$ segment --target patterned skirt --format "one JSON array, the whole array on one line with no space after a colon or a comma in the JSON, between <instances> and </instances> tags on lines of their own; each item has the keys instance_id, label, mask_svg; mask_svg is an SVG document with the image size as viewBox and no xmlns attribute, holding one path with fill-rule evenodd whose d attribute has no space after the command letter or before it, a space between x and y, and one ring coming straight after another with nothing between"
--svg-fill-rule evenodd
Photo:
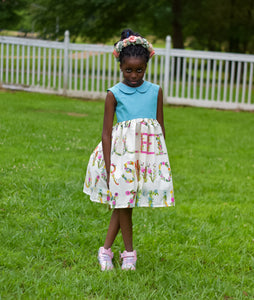
<instances>
[{"instance_id":1,"label":"patterned skirt","mask_svg":"<svg viewBox=\"0 0 254 300\"><path fill-rule=\"evenodd\" d=\"M111 156L111 162L109 190L106 183L107 177L103 155L102 142L100 142L91 155L87 168L86 176L83 191L90 196L91 201L107 204L112 208L143 207L163 207L174 206L173 185L170 166L166 146L161 127L157 120L151 119L135 119L118 123L113 128L112 133Z\"/></svg>"}]
</instances>

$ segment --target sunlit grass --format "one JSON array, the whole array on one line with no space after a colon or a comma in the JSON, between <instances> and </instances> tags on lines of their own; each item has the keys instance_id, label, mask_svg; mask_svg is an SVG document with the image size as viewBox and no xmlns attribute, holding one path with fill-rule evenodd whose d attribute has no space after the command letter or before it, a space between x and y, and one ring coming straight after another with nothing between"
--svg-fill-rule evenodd
<instances>
[{"instance_id":1,"label":"sunlit grass","mask_svg":"<svg viewBox=\"0 0 254 300\"><path fill-rule=\"evenodd\" d=\"M37 94L18 92L14 93L0 91L0 226L1 230L0 245L0 295L2 299L192 299L250 299L254 297L253 271L254 265L253 251L254 243L253 223L254 165L253 113L211 110L199 108L164 106L167 145L172 168L175 191L176 207L167 209L134 209L134 244L138 253L137 272L124 272L120 270L118 252L124 250L120 235L112 248L115 254L114 263L116 268L113 272L101 273L97 261L97 251L104 240L110 216L108 209L101 205L92 203L82 190L86 167L90 154L100 140L101 135L104 103Z\"/></svg>"}]
</instances>

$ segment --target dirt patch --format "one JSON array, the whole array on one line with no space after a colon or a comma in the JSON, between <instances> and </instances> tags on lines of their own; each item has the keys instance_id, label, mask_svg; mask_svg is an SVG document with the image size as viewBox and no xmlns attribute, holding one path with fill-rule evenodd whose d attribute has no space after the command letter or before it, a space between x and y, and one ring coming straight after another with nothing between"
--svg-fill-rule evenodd
<instances>
[{"instance_id":1,"label":"dirt patch","mask_svg":"<svg viewBox=\"0 0 254 300\"><path fill-rule=\"evenodd\" d=\"M80 117L86 117L89 115L85 114L78 113L72 112L67 112L67 115L71 116Z\"/></svg>"},{"instance_id":2,"label":"dirt patch","mask_svg":"<svg viewBox=\"0 0 254 300\"><path fill-rule=\"evenodd\" d=\"M87 114L72 112L68 112L56 110L55 111L53 110L35 110L35 112L46 113L60 114L67 115L75 117L85 117L89 116Z\"/></svg>"}]
</instances>

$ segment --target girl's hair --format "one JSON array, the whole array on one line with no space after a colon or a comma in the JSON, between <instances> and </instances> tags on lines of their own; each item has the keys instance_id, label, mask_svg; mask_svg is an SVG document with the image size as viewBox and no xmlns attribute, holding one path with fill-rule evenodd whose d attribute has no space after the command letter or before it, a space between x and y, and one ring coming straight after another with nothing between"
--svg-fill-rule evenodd
<instances>
[{"instance_id":1,"label":"girl's hair","mask_svg":"<svg viewBox=\"0 0 254 300\"><path fill-rule=\"evenodd\" d=\"M123 48L120 53L119 58L119 62L122 63L125 56L126 57L143 57L147 63L150 57L150 54L148 50L142 46L140 45L130 45L128 46ZM135 36L139 36L142 37L139 33L135 33L130 29L126 29L122 31L121 35L121 39L114 44L115 45L120 41L124 40L126 38L130 37L131 35Z\"/></svg>"}]
</instances>

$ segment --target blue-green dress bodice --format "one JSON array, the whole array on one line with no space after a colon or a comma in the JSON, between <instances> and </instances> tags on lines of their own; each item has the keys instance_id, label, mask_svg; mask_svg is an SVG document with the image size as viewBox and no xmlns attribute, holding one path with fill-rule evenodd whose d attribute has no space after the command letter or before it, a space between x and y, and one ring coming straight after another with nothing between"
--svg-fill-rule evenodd
<instances>
[{"instance_id":1,"label":"blue-green dress bodice","mask_svg":"<svg viewBox=\"0 0 254 300\"><path fill-rule=\"evenodd\" d=\"M112 92L117 102L116 110L117 122L121 122L139 118L143 118L156 119L157 115L157 103L159 87L158 85L151 83L145 80L142 85L138 87L130 87L121 82L110 88L107 90Z\"/></svg>"}]
</instances>

